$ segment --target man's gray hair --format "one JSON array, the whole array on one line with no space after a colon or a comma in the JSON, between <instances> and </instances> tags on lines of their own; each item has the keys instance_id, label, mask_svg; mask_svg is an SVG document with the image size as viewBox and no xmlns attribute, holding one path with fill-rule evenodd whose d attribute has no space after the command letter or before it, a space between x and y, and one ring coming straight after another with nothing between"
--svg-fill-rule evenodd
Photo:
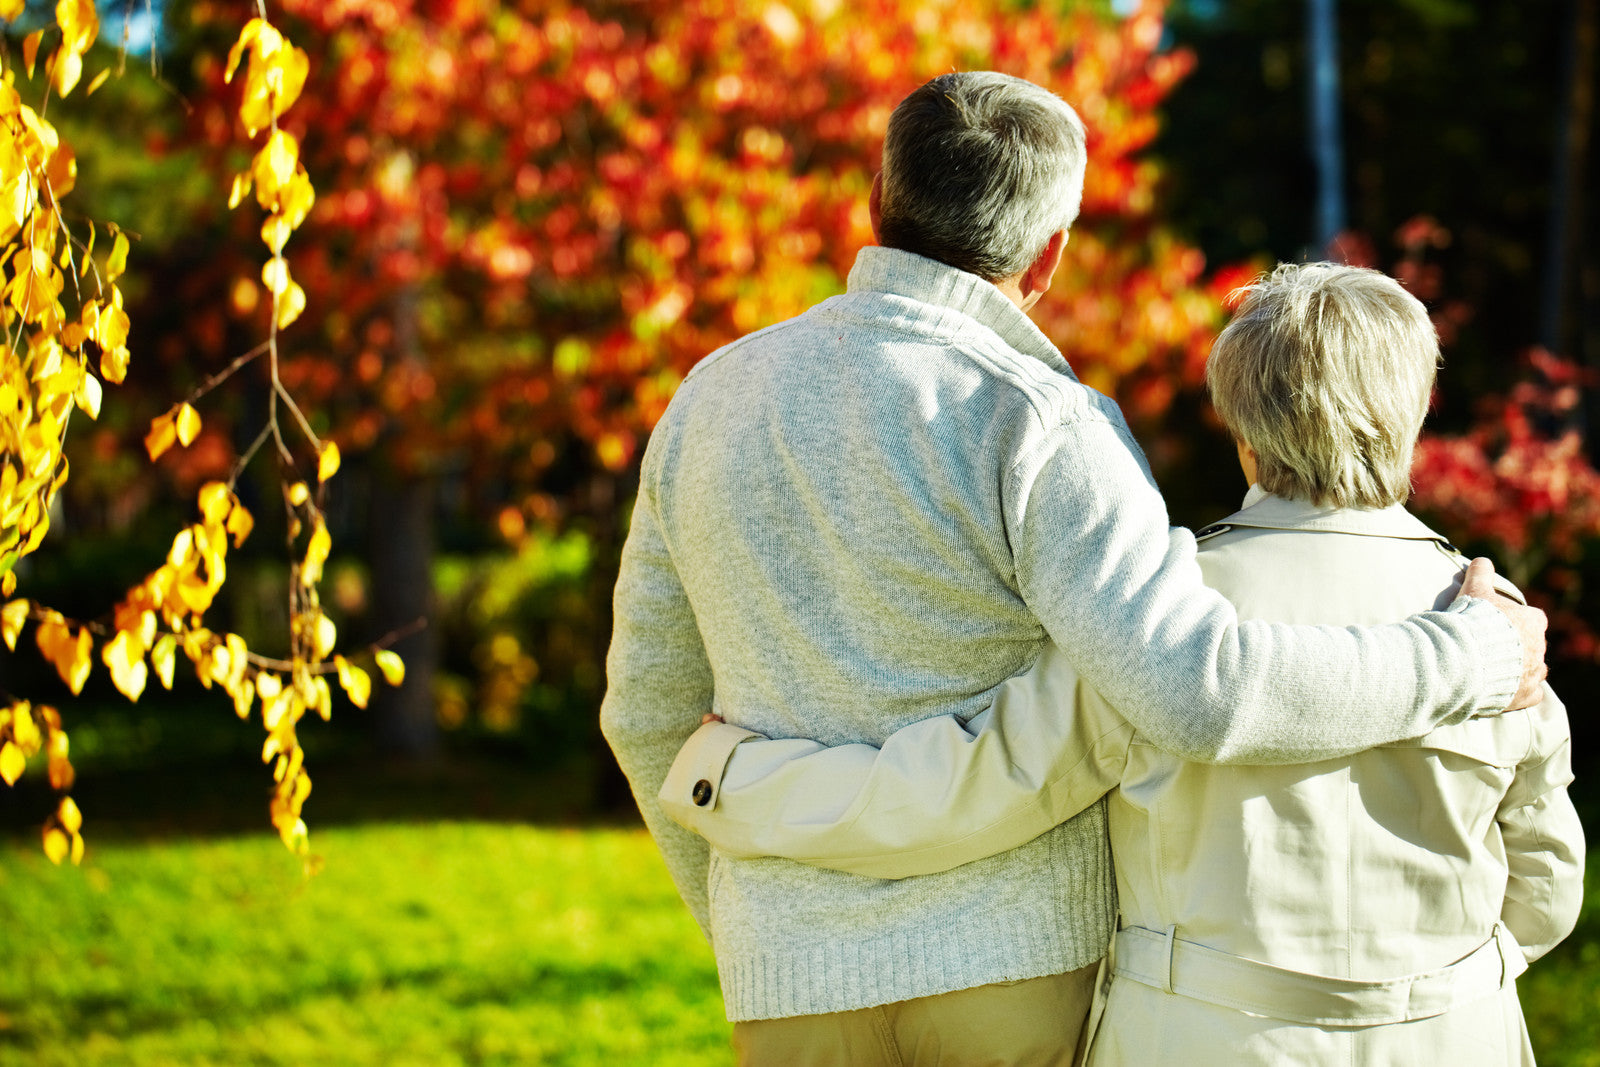
<instances>
[{"instance_id":1,"label":"man's gray hair","mask_svg":"<svg viewBox=\"0 0 1600 1067\"><path fill-rule=\"evenodd\" d=\"M1075 111L1056 95L1026 80L993 72L965 72L941 75L909 94L891 114L883 152L879 232L883 245L926 256L993 282L1018 275L1035 261L1054 234L1067 228L1078 214L1086 164L1085 130Z\"/></svg>"},{"instance_id":2,"label":"man's gray hair","mask_svg":"<svg viewBox=\"0 0 1600 1067\"><path fill-rule=\"evenodd\" d=\"M1408 499L1413 448L1428 409L1439 360L1438 337L1422 303L1392 279L1375 270L1326 263L1284 264L1241 291L1245 296L1213 347L1206 370L1214 406L1229 431L1257 453L1257 484L1274 495L1343 507L1382 508Z\"/></svg>"}]
</instances>

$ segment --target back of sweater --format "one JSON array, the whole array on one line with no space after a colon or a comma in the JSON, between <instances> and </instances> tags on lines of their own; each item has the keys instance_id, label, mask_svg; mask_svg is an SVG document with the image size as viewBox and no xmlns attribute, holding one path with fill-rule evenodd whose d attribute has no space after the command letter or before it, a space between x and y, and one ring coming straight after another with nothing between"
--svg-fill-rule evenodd
<instances>
[{"instance_id":1,"label":"back of sweater","mask_svg":"<svg viewBox=\"0 0 1600 1067\"><path fill-rule=\"evenodd\" d=\"M1015 356L980 322L879 291L842 296L716 353L694 370L653 439L649 464L664 537L692 608L715 680L716 708L727 720L771 736L879 743L900 726L937 714L971 715L987 705L992 688L1034 660L1046 636L1016 589L1002 498L1007 470L1039 422L1033 406L1086 405L1094 398L1059 367ZM1103 811L1097 808L1022 848L938 876L887 883L777 860L710 859L710 925L730 1018L745 1019L842 1010L1074 969L1103 955L1113 915Z\"/></svg>"}]
</instances>

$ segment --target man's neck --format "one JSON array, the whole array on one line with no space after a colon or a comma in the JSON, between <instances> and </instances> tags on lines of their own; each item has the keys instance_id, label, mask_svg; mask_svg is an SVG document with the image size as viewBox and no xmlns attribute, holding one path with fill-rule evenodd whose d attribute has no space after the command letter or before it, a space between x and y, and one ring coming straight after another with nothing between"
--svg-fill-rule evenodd
<instances>
[{"instance_id":1,"label":"man's neck","mask_svg":"<svg viewBox=\"0 0 1600 1067\"><path fill-rule=\"evenodd\" d=\"M994 286L1023 312L1028 312L1038 301L1043 294L1043 290L1033 291L1025 296L1021 284L1024 274L992 282Z\"/></svg>"}]
</instances>

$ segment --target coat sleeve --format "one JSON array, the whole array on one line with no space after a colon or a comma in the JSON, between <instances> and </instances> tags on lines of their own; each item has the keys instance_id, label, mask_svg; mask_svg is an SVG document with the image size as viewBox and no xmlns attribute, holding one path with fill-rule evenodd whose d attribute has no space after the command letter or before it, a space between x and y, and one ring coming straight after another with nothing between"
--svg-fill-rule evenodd
<instances>
[{"instance_id":1,"label":"coat sleeve","mask_svg":"<svg viewBox=\"0 0 1600 1067\"><path fill-rule=\"evenodd\" d=\"M938 716L904 727L888 737L881 749L860 743L829 748L808 740L767 740L730 724L709 723L686 745L668 776L659 801L668 816L706 838L720 853L740 857L777 856L866 876L891 879L939 872L1017 847L1088 808L1119 782L1133 729L1081 681L1065 656L1049 647L1032 669L1001 684L991 707L965 725L952 716Z\"/></svg>"},{"instance_id":2,"label":"coat sleeve","mask_svg":"<svg viewBox=\"0 0 1600 1067\"><path fill-rule=\"evenodd\" d=\"M631 786L643 816L690 911L710 936L707 885L709 855L706 841L675 824L662 813L657 796L672 760L712 704L712 673L697 623L669 552L653 491L642 485L624 547L614 599L614 631L607 659L607 690L600 713L601 728Z\"/></svg>"},{"instance_id":3,"label":"coat sleeve","mask_svg":"<svg viewBox=\"0 0 1600 1067\"><path fill-rule=\"evenodd\" d=\"M1564 705L1547 687L1545 701L1527 712L1534 726L1534 741L1496 815L1506 853L1508 877L1501 918L1531 963L1573 931L1583 902L1585 843L1582 827L1566 787L1572 781L1570 732Z\"/></svg>"},{"instance_id":4,"label":"coat sleeve","mask_svg":"<svg viewBox=\"0 0 1600 1067\"><path fill-rule=\"evenodd\" d=\"M1447 611L1416 615L1406 622L1376 627L1313 627L1240 620L1224 597L1203 585L1192 534L1169 524L1163 499L1114 405L1102 417L1066 421L1013 463L1003 488L1020 593L1056 644L1070 656L1081 675L1154 744L1185 759L1210 763L1296 763L1336 757L1424 733L1435 726L1505 709L1521 676L1521 640L1507 618L1487 602L1463 597Z\"/></svg>"}]
</instances>

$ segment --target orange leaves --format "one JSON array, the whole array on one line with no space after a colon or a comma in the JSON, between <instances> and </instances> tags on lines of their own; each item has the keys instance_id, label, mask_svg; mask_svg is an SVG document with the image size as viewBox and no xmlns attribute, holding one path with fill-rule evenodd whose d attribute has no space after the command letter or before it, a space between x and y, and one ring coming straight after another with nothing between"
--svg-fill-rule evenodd
<instances>
[{"instance_id":1,"label":"orange leaves","mask_svg":"<svg viewBox=\"0 0 1600 1067\"><path fill-rule=\"evenodd\" d=\"M35 639L41 653L56 669L63 681L76 696L80 692L90 672L93 641L88 629L80 626L75 632L65 618L58 612L46 611L36 630Z\"/></svg>"}]
</instances>

